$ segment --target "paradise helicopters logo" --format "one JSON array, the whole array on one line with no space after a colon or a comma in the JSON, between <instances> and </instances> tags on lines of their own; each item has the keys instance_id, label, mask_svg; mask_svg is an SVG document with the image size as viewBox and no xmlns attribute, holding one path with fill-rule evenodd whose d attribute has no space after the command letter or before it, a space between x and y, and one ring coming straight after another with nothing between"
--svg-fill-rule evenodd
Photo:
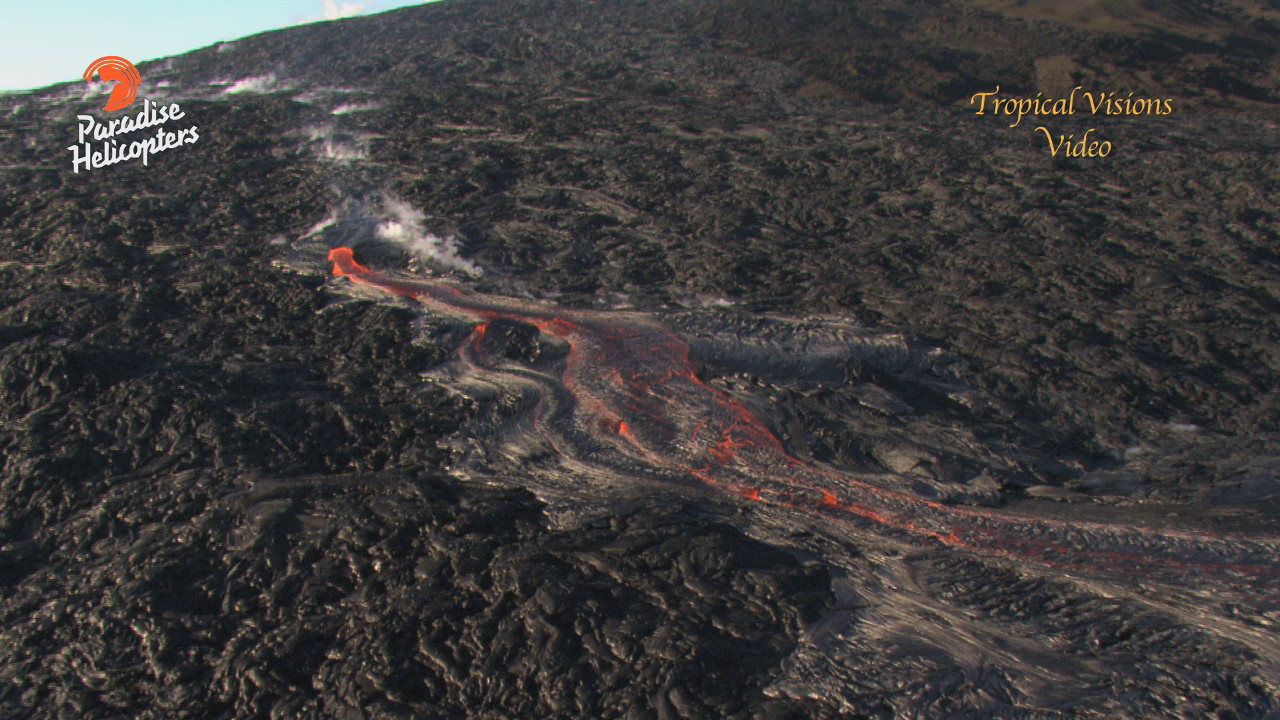
<instances>
[{"instance_id":1,"label":"paradise helicopters logo","mask_svg":"<svg viewBox=\"0 0 1280 720\"><path fill-rule=\"evenodd\" d=\"M126 115L105 121L90 115L77 115L78 127L78 144L67 148L73 154L72 169L77 175L82 166L86 171L130 160L140 159L145 167L153 155L185 144L194 144L199 138L196 125L174 132L167 131L163 125L172 120L180 120L187 115L176 102L163 106L144 98L141 111L135 116ZM104 82L116 82L103 109L108 112L121 111L135 101L141 79L138 70L130 61L118 56L106 56L93 61L84 72L83 78L90 83L95 73ZM157 128L155 135L127 142L120 137L149 128ZM92 142L100 142L100 149L94 151Z\"/></svg>"}]
</instances>

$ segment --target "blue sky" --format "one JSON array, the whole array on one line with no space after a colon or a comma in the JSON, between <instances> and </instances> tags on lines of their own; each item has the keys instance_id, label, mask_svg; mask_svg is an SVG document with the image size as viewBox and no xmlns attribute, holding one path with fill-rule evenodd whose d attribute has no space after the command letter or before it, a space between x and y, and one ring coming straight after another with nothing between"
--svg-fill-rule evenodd
<instances>
[{"instance_id":1,"label":"blue sky","mask_svg":"<svg viewBox=\"0 0 1280 720\"><path fill-rule=\"evenodd\" d=\"M59 82L77 80L92 61L106 55L119 55L135 63L146 60L178 54L218 42L300 23L387 10L417 4L423 0L211 0L191 2L171 0L4 0L0 15L0 90L35 88Z\"/></svg>"}]
</instances>

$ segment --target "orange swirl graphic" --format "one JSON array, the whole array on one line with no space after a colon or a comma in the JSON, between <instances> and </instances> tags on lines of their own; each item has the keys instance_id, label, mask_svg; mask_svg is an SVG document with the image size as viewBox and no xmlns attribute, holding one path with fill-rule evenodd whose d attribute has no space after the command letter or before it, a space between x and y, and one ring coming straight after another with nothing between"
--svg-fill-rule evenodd
<instances>
[{"instance_id":1,"label":"orange swirl graphic","mask_svg":"<svg viewBox=\"0 0 1280 720\"><path fill-rule=\"evenodd\" d=\"M112 111L123 109L133 102L136 97L141 75L131 62L119 56L104 56L92 62L83 74L84 80L92 82L93 76L96 72L102 81L117 81L103 110Z\"/></svg>"}]
</instances>

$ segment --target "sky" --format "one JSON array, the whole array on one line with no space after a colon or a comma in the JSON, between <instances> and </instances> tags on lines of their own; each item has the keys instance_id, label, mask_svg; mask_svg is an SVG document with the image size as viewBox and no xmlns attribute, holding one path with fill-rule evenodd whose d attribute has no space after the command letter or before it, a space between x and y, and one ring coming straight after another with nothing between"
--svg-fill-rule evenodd
<instances>
[{"instance_id":1,"label":"sky","mask_svg":"<svg viewBox=\"0 0 1280 720\"><path fill-rule=\"evenodd\" d=\"M297 24L377 12L417 4L424 0L217 0L209 2L188 2L167 0L0 0L0 91L41 87L55 83L78 80L92 61L107 54L121 56L135 63L182 53L219 42Z\"/></svg>"}]
</instances>

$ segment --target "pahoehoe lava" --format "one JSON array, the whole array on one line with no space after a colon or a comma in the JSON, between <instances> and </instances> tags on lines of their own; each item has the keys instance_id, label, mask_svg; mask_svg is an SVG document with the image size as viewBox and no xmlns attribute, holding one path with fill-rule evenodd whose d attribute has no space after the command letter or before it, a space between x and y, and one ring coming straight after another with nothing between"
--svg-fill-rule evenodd
<instances>
[{"instance_id":1,"label":"pahoehoe lava","mask_svg":"<svg viewBox=\"0 0 1280 720\"><path fill-rule=\"evenodd\" d=\"M1273 561L1280 549L1280 538L1264 535L1217 535L1143 530L1139 527L1029 519L948 505L875 484L876 478L822 469L799 461L742 402L701 382L689 358L689 344L653 321L604 312L566 309L470 293L452 285L408 282L371 271L354 260L351 248L336 248L329 253L334 273L393 294L410 297L437 311L480 320L460 352L474 367L492 367L479 345L492 319L523 321L570 344L559 386L573 398L572 417L538 423L543 397L538 397L534 421L539 431L565 436L564 426L652 467L654 477L686 478L751 500L868 521L881 528L956 547L1076 569L1138 572L1145 578L1174 577L1215 585L1240 580L1262 592L1271 592L1280 573ZM561 443L569 454L571 443Z\"/></svg>"},{"instance_id":2,"label":"pahoehoe lava","mask_svg":"<svg viewBox=\"0 0 1280 720\"><path fill-rule=\"evenodd\" d=\"M1280 709L1276 543L1280 513L1280 132L1280 37L1274 8L1256 0L1050 3L994 0L452 0L245 38L139 65L139 98L180 102L201 139L152 160L70 172L77 113L112 119L82 82L0 95L0 715L18 718L1037 718L1274 718ZM974 115L967 98L998 85L1007 95L1059 97L1065 88L1172 98L1171 116L1012 118ZM1106 160L1051 157L1032 124L1113 141Z\"/></svg>"},{"instance_id":3,"label":"pahoehoe lava","mask_svg":"<svg viewBox=\"0 0 1280 720\"><path fill-rule=\"evenodd\" d=\"M458 314L482 321L459 352L470 366L495 370L479 346L491 321L501 319L525 322L570 343L560 386L547 389L546 393L567 392L574 406L569 416L539 423L545 395L538 396L533 430L560 436L556 451L584 456L567 437L579 433L596 443L588 462L608 462L598 448L605 445L641 464L613 465L627 473L646 474L680 482L682 476L751 500L869 522L882 531L897 531L950 546L1091 573L1110 571L1133 573L1146 580L1166 579L1217 588L1236 583L1260 593L1274 592L1276 537L1162 532L1133 527L1024 518L947 505L875 484L875 478L821 469L798 461L743 403L700 382L689 359L689 346L671 331L637 317L544 306L470 294L450 285L414 284L375 273L355 262L350 248L331 250L334 273L388 292L413 298L440 312Z\"/></svg>"},{"instance_id":4,"label":"pahoehoe lava","mask_svg":"<svg viewBox=\"0 0 1280 720\"><path fill-rule=\"evenodd\" d=\"M350 247L330 250L334 275L418 302L435 313L476 323L457 351L466 383L480 381L520 393L507 379L534 386L534 396L520 399L531 418L514 413L470 434L496 457L502 444L530 445L544 439L556 453L551 462L602 469L605 480L699 487L775 507L830 518L849 532L833 533L866 548L877 537L926 548L936 545L977 555L977 562L942 560L942 585L954 583L944 569L983 567L982 556L1010 559L1019 570L1015 586L1036 575L1049 579L1051 603L1069 603L1071 594L1087 596L1101 588L1143 585L1160 589L1144 598L1132 597L1129 613L1172 614L1184 632L1218 632L1272 668L1280 658L1274 638L1224 616L1196 616L1208 608L1190 597L1211 591L1223 602L1275 596L1279 573L1273 561L1280 543L1274 535L1190 532L1017 515L939 502L904 491L890 475L859 474L817 466L797 459L744 403L698 379L687 342L655 319L638 313L576 309L476 293L446 282L399 279L358 264ZM490 358L483 345L490 328L502 322L523 324L567 344L568 350L541 371L519 366L519 353ZM939 565L924 552L907 574L929 577ZM858 708L858 697L837 686L827 691L849 711ZM775 521L774 537L784 536L797 520L794 513ZM997 565L985 571L995 579L1007 570ZM588 488L574 499L589 500L593 489Z\"/></svg>"}]
</instances>

